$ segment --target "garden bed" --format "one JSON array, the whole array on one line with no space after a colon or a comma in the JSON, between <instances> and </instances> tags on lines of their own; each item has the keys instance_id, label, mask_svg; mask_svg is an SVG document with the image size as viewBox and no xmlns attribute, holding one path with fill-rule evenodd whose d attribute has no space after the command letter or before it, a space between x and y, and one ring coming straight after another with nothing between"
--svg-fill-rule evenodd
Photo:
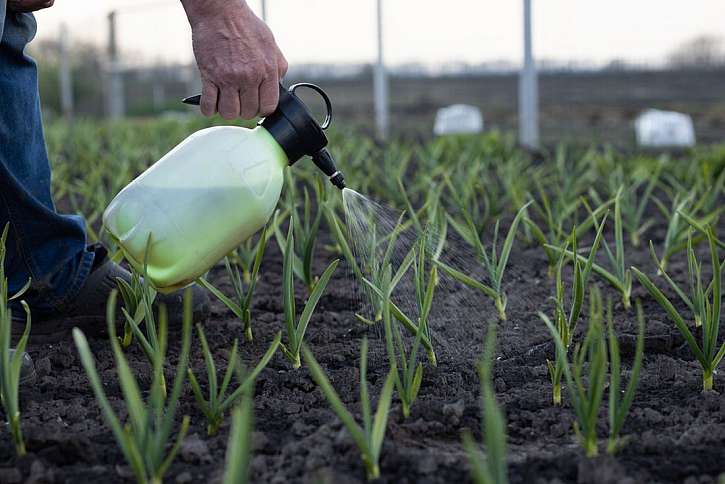
<instances>
[{"instance_id":1,"label":"garden bed","mask_svg":"<svg viewBox=\"0 0 725 484\"><path fill-rule=\"evenodd\" d=\"M509 451L509 474L511 483L681 483L715 483L725 468L725 402L722 377L716 375L714 392L701 393L702 375L676 329L656 303L636 281L632 298L642 298L647 324L644 366L632 408L621 433L631 438L620 454L587 459L576 442L571 426L575 418L565 391L563 409L551 405L551 388L545 359L554 355L550 336L536 311L550 311L554 285L547 275L547 262L542 249L516 241L503 285L508 295L508 320L499 324L494 380L496 395L506 414ZM475 366L481 354L488 321L496 321L494 304L472 290L448 281L435 292L432 330L439 366L426 365L419 397L406 420L394 401L381 456L381 483L469 482L468 461L461 443L461 430L470 428L479 442L481 411L478 376ZM65 340L52 345L30 345L38 373L36 384L22 389L22 422L29 454L16 460L9 438L0 438L0 482L125 483L131 474L103 419L69 334ZM279 352L256 381L252 482L307 482L342 483L366 481L358 450L304 367L295 371ZM349 409L358 413L358 362L361 337L368 334L370 349L368 377L372 395L377 396L388 371L382 328L362 326L353 315L362 308L357 283L342 262L314 313L305 339ZM190 415L193 421L180 453L168 472L167 482L215 482L222 477L229 425L228 418L217 436L206 437L206 423L187 384L177 416ZM240 342L244 361L256 364L284 323L281 290L282 258L274 241L269 242L253 304L254 342ZM226 354L235 337L242 339L241 323L216 300L205 331L219 366L226 366ZM110 348L107 339L90 340L102 381L115 409L126 415ZM635 310L624 311L611 288L600 283L604 294L615 300L615 321L626 369L632 361L636 329ZM126 354L142 385L149 383L148 363L137 344L131 346ZM628 249L627 262L651 274L654 268L646 249ZM685 281L688 267L682 257L674 257L669 272L677 281ZM323 240L318 246L314 267L318 275L335 255L323 249ZM193 340L191 364L198 376L205 371L197 339ZM224 291L231 290L223 268L216 268L209 278ZM178 348L172 344L167 369L171 372ZM649 236L661 242L665 227L656 227ZM170 342L179 341L179 331L170 332ZM704 245L697 253L707 254Z\"/></svg>"}]
</instances>

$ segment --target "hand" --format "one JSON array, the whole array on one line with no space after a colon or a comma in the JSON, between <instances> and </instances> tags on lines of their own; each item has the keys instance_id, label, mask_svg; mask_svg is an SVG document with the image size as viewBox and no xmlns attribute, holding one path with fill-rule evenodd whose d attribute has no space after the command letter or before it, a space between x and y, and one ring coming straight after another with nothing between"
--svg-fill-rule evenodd
<instances>
[{"instance_id":1,"label":"hand","mask_svg":"<svg viewBox=\"0 0 725 484\"><path fill-rule=\"evenodd\" d=\"M243 118L251 119L259 115L266 116L276 109L279 98L279 81L286 73L288 64L275 41L272 32L252 11L243 0L182 0L192 27L193 49L202 80L201 112L208 117L218 112L225 119Z\"/></svg>"},{"instance_id":2,"label":"hand","mask_svg":"<svg viewBox=\"0 0 725 484\"><path fill-rule=\"evenodd\" d=\"M9 11L20 12L31 12L51 7L54 3L54 0L8 0L7 6Z\"/></svg>"}]
</instances>

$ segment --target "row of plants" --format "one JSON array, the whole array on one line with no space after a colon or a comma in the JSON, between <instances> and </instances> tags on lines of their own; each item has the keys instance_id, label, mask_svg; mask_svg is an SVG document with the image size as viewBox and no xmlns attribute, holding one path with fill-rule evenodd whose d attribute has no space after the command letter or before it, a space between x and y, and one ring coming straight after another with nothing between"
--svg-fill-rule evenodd
<instances>
[{"instance_id":1,"label":"row of plants","mask_svg":"<svg viewBox=\"0 0 725 484\"><path fill-rule=\"evenodd\" d=\"M397 397L403 416L407 418L419 392L425 367L419 352L424 351L430 365L436 365L435 330L430 314L438 283L443 276L470 287L489 298L501 324L505 324L507 306L505 273L514 245L539 246L548 263L554 294L552 316L540 313L557 350L548 365L552 384L552 403L563 404L562 385L576 416L574 432L587 456L598 452L597 415L606 400L608 411L608 453L623 448L622 427L633 400L643 359L644 315L636 300L634 310L638 324L637 349L628 381L623 383L612 301L601 296L600 283L614 288L625 311L631 311L633 280L639 281L678 328L703 370L703 389L712 389L715 370L725 354L725 344L718 345L721 294L722 242L716 235L725 181L725 151L717 147L694 152L687 164L667 157L625 156L608 149L571 150L561 147L541 164L532 163L506 136L496 134L473 138L444 138L417 145L397 141L381 150L363 137L333 136L332 148L356 190L407 211L392 227L373 228L363 240L351 236L343 202L314 172L295 167L277 214L260 236L244 244L226 257L224 268L233 286L229 296L206 279L199 280L241 320L245 340L252 340L253 295L266 245L273 237L283 254L283 287L284 327L258 365L249 374L230 359L225 372L219 375L201 327L196 330L207 370L206 387L180 362L169 394L163 374L166 344L164 311L155 316L151 310L154 294L141 275L119 288L123 300L124 336L111 339L127 406L134 405L126 431L116 417L121 433L114 432L139 482L154 482L167 469L175 452L173 444L151 454L143 450L150 440L170 441L178 380L188 379L201 414L207 419L209 434L217 432L230 408L234 417L232 434L249 435L253 380L279 349L294 369L304 364L359 447L368 477L376 478L388 415ZM324 240L326 250L345 259L370 304L368 313L357 316L360 323L383 325L388 372L373 415L367 385L367 340L361 342L360 420L345 407L303 339L313 313L338 262L316 275L312 263L319 239ZM496 323L491 321L480 368L485 459L470 435L464 438L474 476L478 482L506 482L505 420L493 394L492 369ZM147 403L133 396L133 385L121 378L123 350L135 341L142 346L154 376ZM109 194L155 158L157 152L127 154L129 170L117 180L108 180L108 164L85 162L73 169L93 171ZM455 267L445 255L451 237L465 241L481 268ZM62 173L53 180L57 196L85 201L92 188L72 188L68 181L78 175ZM636 269L627 264L627 249L643 246L649 238L653 267ZM667 272L670 260L681 255L687 259L688 281L677 283ZM106 204L92 198L88 206L76 205L94 227L93 210ZM304 310L297 317L295 279L306 289ZM229 452L247 452L240 462L248 462L248 443L230 439ZM577 331L586 300L589 304L585 330ZM182 348L191 342L191 322L185 325ZM413 304L406 304L407 280L413 285ZM564 271L572 271L572 287L566 288ZM237 358L240 344L235 341L229 354ZM699 245L705 245L709 262L700 257ZM83 335L74 334L82 355ZM98 154L100 148L90 148L87 160ZM84 357L84 365L93 384L92 370ZM162 141L147 139L147 146L160 146ZM332 238L319 237L326 225ZM113 430L114 422L105 409L104 416ZM185 431L183 418L175 442ZM230 389L235 373L239 384ZM103 410L102 396L93 388ZM509 229L499 237L499 226Z\"/></svg>"},{"instance_id":2,"label":"row of plants","mask_svg":"<svg viewBox=\"0 0 725 484\"><path fill-rule=\"evenodd\" d=\"M364 136L346 132L332 132L330 148L356 191L409 212L418 229L425 223L441 226L450 220L449 214L462 206L466 209L454 216L452 226L460 228L470 237L467 215L474 221L479 234L532 199L532 204L526 213L523 235L528 243L560 245L573 225L589 231L588 205L600 207L596 217L601 219L603 206L619 198L623 236L636 248L645 243L663 218L667 222L660 260L665 267L672 256L686 247L688 225L682 213L704 224L715 225L722 210L720 199L725 183L725 146L698 148L680 158L619 153L613 149L558 146L542 163L532 163L527 155L516 147L513 136L494 132L479 137L443 137L420 143L400 139L381 147ZM86 121L49 123L46 129L48 148L53 165L53 192L62 207L83 214L89 223L90 235L97 238L100 214L112 197L130 180L163 155L190 132L219 122L215 120L192 119L97 123ZM296 165L292 178L308 182L304 186L286 191L284 206L297 213L297 202L310 216L295 213L297 219L306 221L295 229L298 240L315 240L321 220L311 205L331 204L339 215L343 212L339 197L330 196L328 184L315 179L314 172L302 164ZM304 249L312 246L300 245L295 272L306 277L308 288L313 284ZM558 254L546 251L552 274ZM275 238L283 241L284 235L275 231Z\"/></svg>"},{"instance_id":3,"label":"row of plants","mask_svg":"<svg viewBox=\"0 0 725 484\"><path fill-rule=\"evenodd\" d=\"M423 334L431 329L424 320L432 303L437 275L435 263L427 273L425 269L429 254L424 236L394 271L388 257L376 283L363 279L382 307L386 346L389 362L389 375L380 397L377 415L371 421L365 378L367 342L363 343L361 359L361 400L363 407L363 427L358 426L341 403L312 354L303 344L304 333L315 306L336 265L335 260L317 281L296 328L293 279L294 221L290 219L283 266L283 296L288 343L285 348L279 333L256 368L247 376L238 360L238 342L234 342L227 368L219 386L216 367L201 326L197 330L207 370L208 397L204 395L194 373L187 368L190 339L190 304L187 300L181 355L171 393L167 395L163 370L166 350L166 316L162 307L157 318L153 317L152 305L154 290L143 282L138 285L136 297L126 299L123 311L126 321L148 358L153 376L147 408L123 355L122 344L128 339L116 337L115 322L116 292L109 301L109 332L131 424L125 431L107 401L84 336L77 330L74 335L82 361L102 410L139 482L158 482L168 468L189 425L188 416L183 419L175 443L167 454L163 454L174 421L175 410L186 373L201 412L207 418L209 435L218 432L225 412L251 390L254 380L279 348L297 369L301 350L313 377L359 446L369 477L379 476L379 454L393 391L397 392L403 415L407 417L419 390L424 367L416 359ZM613 321L611 300L607 305L607 339L603 327L604 313L598 286L591 286L588 327L584 339L576 344L570 357L574 333L604 227L604 223L597 225L597 232L587 257L571 257L574 276L569 310L565 310L563 284L561 276L566 251L562 250L557 267L555 325L544 313L539 314L551 332L557 350L555 362L548 362L553 386L554 404L561 404L561 376L565 378L577 419L574 428L587 456L597 454L597 418L605 390L609 386L609 414L610 436L607 448L611 453L622 447L619 433L633 399L643 355L644 317L638 304L637 316L640 323L634 364L626 389L620 399L620 359ZM690 237L687 253L690 271L691 299L663 271L663 276L673 287L704 327L702 346L696 343L683 318L647 276L633 268L643 284L663 306L684 336L703 368L704 389L712 388L712 375L725 351L725 344L716 347L721 298L719 244L712 229L706 228L713 269L712 279L707 286L703 285L701 264L696 257ZM398 319L392 316L392 297L396 286L410 269L414 272L417 292L421 295L421 316L414 322L406 317ZM7 415L17 415L13 434L19 453L24 452L17 408L18 374L14 378L4 376L2 381L11 383L10 392L3 384L3 401L17 406L6 408ZM415 327L414 341L409 352L400 330ZM143 312L144 334L128 308ZM4 356L9 348L9 314L5 323ZM227 395L234 370L238 375L239 385ZM476 473L491 466L472 460L472 467ZM484 388L491 371L483 366L481 372ZM576 232L573 228L570 241L576 254ZM132 286L118 281L120 288L127 291ZM20 371L16 362L3 367ZM29 322L20 347L25 344L29 329ZM483 388L482 395L486 399L490 390ZM407 320L411 326L404 326L399 320ZM471 450L471 440L467 436L466 445ZM133 281L146 280L136 274ZM488 442L488 448L502 443ZM606 382L607 364L611 368Z\"/></svg>"}]
</instances>

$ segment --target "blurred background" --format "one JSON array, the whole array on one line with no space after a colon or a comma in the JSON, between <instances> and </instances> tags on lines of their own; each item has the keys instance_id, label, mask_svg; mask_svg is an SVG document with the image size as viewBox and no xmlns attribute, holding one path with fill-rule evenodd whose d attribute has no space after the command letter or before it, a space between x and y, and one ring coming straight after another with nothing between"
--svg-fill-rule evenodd
<instances>
[{"instance_id":1,"label":"blurred background","mask_svg":"<svg viewBox=\"0 0 725 484\"><path fill-rule=\"evenodd\" d=\"M286 82L315 81L328 91L335 106L335 124L384 137L432 136L437 115L446 128L439 109L460 103L471 107L449 113L449 129L517 131L521 143L535 147L566 141L632 146L643 141L635 136L635 120L650 108L682 113L685 117L662 122L671 135L689 121L698 143L722 142L725 137L725 2L710 0L654 0L591 2L572 0L531 1L455 0L440 2L405 0L249 0L250 6L268 22L291 66ZM41 95L46 118L193 116L196 112L178 101L200 90L200 84L192 53L190 29L179 0L98 0L91 2L56 0L55 7L36 13L39 29L30 51L39 61ZM471 113L481 115L480 127Z\"/></svg>"}]
</instances>

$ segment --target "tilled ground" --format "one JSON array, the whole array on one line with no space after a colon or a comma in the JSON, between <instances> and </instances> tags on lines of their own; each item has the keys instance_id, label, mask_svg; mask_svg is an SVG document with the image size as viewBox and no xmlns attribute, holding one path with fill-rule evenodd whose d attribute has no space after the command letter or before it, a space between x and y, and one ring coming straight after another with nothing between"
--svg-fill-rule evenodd
<instances>
[{"instance_id":1,"label":"tilled ground","mask_svg":"<svg viewBox=\"0 0 725 484\"><path fill-rule=\"evenodd\" d=\"M725 380L716 376L714 392L701 393L701 374L672 323L636 282L633 296L642 298L647 320L646 354L640 384L623 432L631 440L618 456L586 459L574 439L572 424L574 417L564 390L564 408L553 408L545 360L552 352L547 331L535 312L551 310L552 281L548 279L546 261L542 249L516 244L504 282L509 297L507 322L501 323L494 376L497 397L506 411L511 483L704 483L715 482L725 469ZM394 404L381 458L382 483L436 483L469 481L467 459L460 442L461 430L470 428L480 440L479 385L475 365L482 349L487 322L496 319L493 304L471 291L447 282L436 291L433 328L438 367L426 366L420 394L408 419L403 419L398 404ZM0 436L0 482L127 483L130 474L95 401L69 334L63 342L29 348L39 371L35 386L23 389L22 422L30 453L16 460L5 429ZM256 385L253 482L315 482L332 483L365 482L364 472L358 452L305 369L294 370L279 352L259 377ZM377 395L388 369L381 329L364 327L353 316L362 306L353 281L342 264L322 297L305 338L348 407L358 413L358 363L360 339L367 334L370 340L369 380L372 395ZM192 427L168 475L168 482L217 482L222 476L229 421L215 437L206 437L206 424L187 385L179 414L192 416ZM275 335L283 327L281 299L281 256L273 240L266 254L254 304L254 342L241 344L242 355L249 364L258 361ZM242 337L241 325L221 303L215 303L205 330L219 367L224 367L234 337ZM107 339L90 341L113 407L122 410L123 404ZM635 316L616 303L615 317L627 369L634 349ZM143 387L149 380L146 361L137 345L127 353ZM653 272L646 249L630 249L627 263ZM318 274L333 256L319 244L315 264ZM196 340L192 349L192 364L198 375L203 372L203 360ZM684 281L686 264L678 257L671 263L671 274ZM222 270L214 269L211 279L223 289L231 289ZM606 409L600 414L601 436L606 436ZM619 301L615 292L600 282L605 295ZM172 378L175 348L171 349L168 378ZM170 341L179 340L178 332L171 332Z\"/></svg>"}]
</instances>

